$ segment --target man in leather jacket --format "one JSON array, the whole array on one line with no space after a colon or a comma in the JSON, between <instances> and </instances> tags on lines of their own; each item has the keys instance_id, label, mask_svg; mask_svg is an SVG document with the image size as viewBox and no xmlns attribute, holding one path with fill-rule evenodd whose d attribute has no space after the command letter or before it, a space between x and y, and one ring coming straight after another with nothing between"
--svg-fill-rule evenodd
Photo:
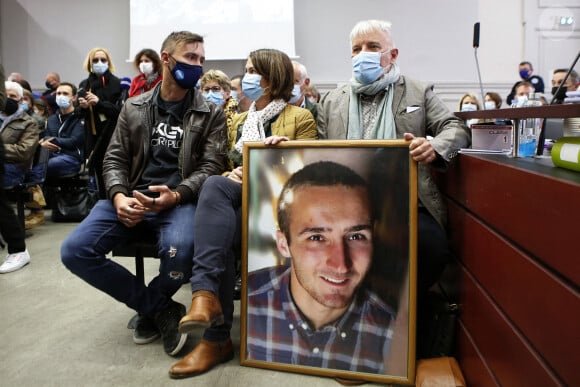
<instances>
[{"instance_id":1,"label":"man in leather jacket","mask_svg":"<svg viewBox=\"0 0 580 387\"><path fill-rule=\"evenodd\" d=\"M227 141L225 116L221 108L206 102L194 86L201 75L205 55L203 37L186 31L171 33L164 41L161 50L163 66L163 81L151 91L127 100L122 109L103 162L103 177L108 199L99 201L88 216L64 241L61 249L62 261L68 269L93 286L138 312L133 337L135 344L146 344L161 336L166 354L177 355L185 343L187 336L178 332L178 324L185 311L184 305L173 301L172 297L191 274L193 250L192 232L198 192L206 177L224 172L227 160ZM146 285L126 269L105 256L116 246L136 239L141 240L152 234L158 242L160 262L159 275Z\"/></svg>"}]
</instances>

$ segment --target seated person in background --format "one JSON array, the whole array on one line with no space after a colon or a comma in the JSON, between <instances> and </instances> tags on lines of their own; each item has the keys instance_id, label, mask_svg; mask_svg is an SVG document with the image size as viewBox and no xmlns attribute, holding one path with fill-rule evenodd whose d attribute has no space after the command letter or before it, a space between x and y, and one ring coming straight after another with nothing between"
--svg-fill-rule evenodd
<instances>
[{"instance_id":1,"label":"seated person in background","mask_svg":"<svg viewBox=\"0 0 580 387\"><path fill-rule=\"evenodd\" d=\"M23 75L21 73L17 72L13 72L9 74L8 78L6 78L6 81L18 82L24 79Z\"/></svg>"},{"instance_id":2,"label":"seated person in background","mask_svg":"<svg viewBox=\"0 0 580 387\"><path fill-rule=\"evenodd\" d=\"M481 110L481 106L477 98L474 94L466 93L468 94L464 94L460 100L459 105L459 111L464 112L474 111Z\"/></svg>"},{"instance_id":3,"label":"seated person in background","mask_svg":"<svg viewBox=\"0 0 580 387\"><path fill-rule=\"evenodd\" d=\"M237 75L231 78L231 96L238 101L238 112L240 113L247 112L252 102L249 98L247 98L243 92L241 83L244 75Z\"/></svg>"},{"instance_id":4,"label":"seated person in background","mask_svg":"<svg viewBox=\"0 0 580 387\"><path fill-rule=\"evenodd\" d=\"M132 79L131 82L128 96L131 97L139 95L152 89L162 80L162 64L159 56L155 50L146 48L136 54L133 63L139 74Z\"/></svg>"},{"instance_id":5,"label":"seated person in background","mask_svg":"<svg viewBox=\"0 0 580 387\"><path fill-rule=\"evenodd\" d=\"M41 132L45 131L46 123L46 118L38 113L34 107L34 98L32 92L26 89L23 89L23 106L27 114L33 118L36 122Z\"/></svg>"},{"instance_id":6,"label":"seated person in background","mask_svg":"<svg viewBox=\"0 0 580 387\"><path fill-rule=\"evenodd\" d=\"M466 93L468 94L463 95L459 103L459 111L464 112L476 111L481 110L481 106L477 98L474 94ZM468 119L465 124L469 127L474 124L480 123L483 120L477 119Z\"/></svg>"},{"instance_id":7,"label":"seated person in background","mask_svg":"<svg viewBox=\"0 0 580 387\"><path fill-rule=\"evenodd\" d=\"M36 98L33 100L34 110L34 111L46 121L50 115L46 102L42 99L40 98Z\"/></svg>"},{"instance_id":8,"label":"seated person in background","mask_svg":"<svg viewBox=\"0 0 580 387\"><path fill-rule=\"evenodd\" d=\"M88 283L138 312L138 317L132 340L137 344L147 344L162 336L164 351L173 357L181 350L188 336L178 331L179 320L185 315L185 306L173 300L173 296L191 274L194 240L191 234L199 191L208 176L221 173L226 169L227 155L227 136L223 111L212 104L208 104L194 87L203 72L202 64L205 60L204 37L187 31L171 32L163 42L161 51L163 79L152 91L132 98L123 107L103 163L104 179L108 200L99 200L89 214L64 241L61 248L61 258L64 265L72 272ZM140 240L154 233L160 259L159 273L147 286L123 266L108 258L107 254L115 247L133 240Z\"/></svg>"},{"instance_id":9,"label":"seated person in background","mask_svg":"<svg viewBox=\"0 0 580 387\"><path fill-rule=\"evenodd\" d=\"M179 324L181 332L189 332L200 327L206 328L198 345L179 362L170 367L169 375L173 378L185 378L205 372L217 365L233 358L233 347L230 334L233 321L234 306L235 252L241 241L242 184L244 180L242 166L242 150L244 141L261 141L272 146L282 141L317 139L316 124L310 112L289 104L293 88L292 65L288 56L283 52L272 49L260 49L250 53L246 66L246 73L242 82L244 94L253 101L248 112L236 115L229 131L230 157L233 169L224 176L210 176L203 185L199 198L192 236L196 242L191 281L192 293L192 303L189 311Z\"/></svg>"},{"instance_id":10,"label":"seated person in background","mask_svg":"<svg viewBox=\"0 0 580 387\"><path fill-rule=\"evenodd\" d=\"M348 167L334 162L323 161L307 165L291 176L282 189L278 202L277 211L279 229L276 234L276 245L281 256L286 258L290 264L261 269L248 274L248 359L361 372L385 373L385 363L391 344L391 322L395 320L394 311L363 283L371 266L373 253L373 218L367 184L365 180Z\"/></svg>"},{"instance_id":11,"label":"seated person in background","mask_svg":"<svg viewBox=\"0 0 580 387\"><path fill-rule=\"evenodd\" d=\"M29 230L44 223L45 221L43 207L45 207L46 203L42 189L40 185L36 185L29 188L29 192L32 193L32 200L25 204L28 209L30 209L30 213L25 217L25 230ZM33 100L33 96L31 92L24 88L23 93L23 100L27 102L29 109L27 112L36 122L39 128L40 132L39 134L41 138L43 137L46 129L47 117L40 115L32 102ZM40 181L42 177L44 165L40 165L33 168L26 174L25 182L34 181ZM36 101L40 101L46 109L46 101L40 98Z\"/></svg>"},{"instance_id":12,"label":"seated person in background","mask_svg":"<svg viewBox=\"0 0 580 387\"><path fill-rule=\"evenodd\" d=\"M44 138L40 141L40 145L50 151L50 157L48 162L47 177L56 177L70 175L78 173L85 158L84 151L85 142L84 129L84 121L79 115L75 114L75 108L74 104L77 96L77 88L72 84L67 82L63 82L57 87L56 94L56 103L59 108L58 112L51 116L48 121L46 131Z\"/></svg>"},{"instance_id":13,"label":"seated person in background","mask_svg":"<svg viewBox=\"0 0 580 387\"><path fill-rule=\"evenodd\" d=\"M58 110L58 106L56 103L56 90L60 83L60 75L55 72L48 72L45 78L45 85L47 89L42 93L41 98L47 103L49 110L50 114L55 114Z\"/></svg>"},{"instance_id":14,"label":"seated person in background","mask_svg":"<svg viewBox=\"0 0 580 387\"><path fill-rule=\"evenodd\" d=\"M489 110L502 108L501 107L502 103L502 99L500 95L498 93L494 92L489 92L485 94L485 110Z\"/></svg>"},{"instance_id":15,"label":"seated person in background","mask_svg":"<svg viewBox=\"0 0 580 387\"><path fill-rule=\"evenodd\" d=\"M418 212L417 277L418 315L417 342L419 348L426 340L429 321L421 318L427 316L428 305L427 300L428 289L437 281L451 257L446 230L446 210L445 203L431 175L431 168L444 171L461 148L470 147L472 134L462 121L449 111L444 102L434 93L432 85L425 85L401 74L397 61L399 52L391 32L391 23L378 20L366 20L356 24L350 34L353 75L351 82L326 94L321 101L321 109L324 113L325 122L318 125L321 138L333 140L348 139L404 139L410 142L409 151L413 160L418 162ZM418 358L424 352L418 348Z\"/></svg>"},{"instance_id":16,"label":"seated person in background","mask_svg":"<svg viewBox=\"0 0 580 387\"><path fill-rule=\"evenodd\" d=\"M30 256L26 247L24 230L22 229L21 224L14 212L5 194L3 183L0 187L0 236L6 242L8 253L0 267L0 274L8 273L18 270L26 265L30 262ZM5 88L4 69L0 62L0 117L12 114L18 108L16 101L11 99L8 108L6 107L7 97ZM1 135L0 137L0 182L4 182L4 167L5 161L4 156L5 150Z\"/></svg>"},{"instance_id":17,"label":"seated person in background","mask_svg":"<svg viewBox=\"0 0 580 387\"><path fill-rule=\"evenodd\" d=\"M524 61L519 64L519 74L522 81L515 82L509 95L507 96L506 101L508 104L512 104L514 99L516 98L516 88L520 82L524 81L530 83L534 89L533 92L544 93L545 88L543 79L539 76L533 74L533 67L531 63L527 61Z\"/></svg>"},{"instance_id":18,"label":"seated person in background","mask_svg":"<svg viewBox=\"0 0 580 387\"><path fill-rule=\"evenodd\" d=\"M307 99L314 103L318 103L320 100L321 96L319 92L314 84L310 83L309 85L304 92Z\"/></svg>"},{"instance_id":19,"label":"seated person in background","mask_svg":"<svg viewBox=\"0 0 580 387\"><path fill-rule=\"evenodd\" d=\"M308 76L306 67L302 64L296 61L292 61L294 72L294 82L293 96L289 103L296 106L309 110L312 114L315 120L319 119L318 118L318 104L309 100L305 95L305 91L310 84L310 79Z\"/></svg>"},{"instance_id":20,"label":"seated person in background","mask_svg":"<svg viewBox=\"0 0 580 387\"><path fill-rule=\"evenodd\" d=\"M16 81L15 82L19 84L23 87L24 90L28 90L28 91L32 92L32 89L29 82L27 80L23 79Z\"/></svg>"},{"instance_id":21,"label":"seated person in background","mask_svg":"<svg viewBox=\"0 0 580 387\"><path fill-rule=\"evenodd\" d=\"M512 106L523 107L528 100L530 94L535 92L533 85L530 82L522 81L516 86L515 91L514 99L512 102Z\"/></svg>"},{"instance_id":22,"label":"seated person in background","mask_svg":"<svg viewBox=\"0 0 580 387\"><path fill-rule=\"evenodd\" d=\"M226 117L226 123L229 130L234 115L238 113L238 102L235 98L231 97L231 82L227 75L223 71L219 70L209 69L201 78L201 89L203 97L207 100L215 104L223 109Z\"/></svg>"},{"instance_id":23,"label":"seated person in background","mask_svg":"<svg viewBox=\"0 0 580 387\"><path fill-rule=\"evenodd\" d=\"M552 82L552 88L551 92L555 99L554 103L561 104L566 97L566 91L577 91L577 89L580 85L580 79L577 72L573 69L563 86L558 90L564 79L569 70L570 69L563 68L561 69L557 69L553 71Z\"/></svg>"},{"instance_id":24,"label":"seated person in background","mask_svg":"<svg viewBox=\"0 0 580 387\"><path fill-rule=\"evenodd\" d=\"M34 155L38 142L40 131L34 119L27 114L22 103L23 99L23 88L17 82L5 81L6 97L6 106L3 112L0 112L0 136L4 144L5 156L3 187L12 187L20 184L24 182L26 174L32 164Z\"/></svg>"}]
</instances>

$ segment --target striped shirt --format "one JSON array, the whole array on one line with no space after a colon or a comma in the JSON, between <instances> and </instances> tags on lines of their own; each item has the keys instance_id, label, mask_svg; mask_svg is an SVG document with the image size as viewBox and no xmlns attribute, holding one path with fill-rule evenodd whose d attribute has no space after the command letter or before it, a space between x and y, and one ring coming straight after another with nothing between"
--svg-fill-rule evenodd
<instances>
[{"instance_id":1,"label":"striped shirt","mask_svg":"<svg viewBox=\"0 0 580 387\"><path fill-rule=\"evenodd\" d=\"M358 296L339 320L319 330L314 330L303 316L294 303L290 291L290 268L286 266L278 266L251 272L248 277L247 354L248 359L341 370L385 374L385 361L390 347L392 332L390 326L395 318L394 312L377 295L366 289L358 292Z\"/></svg>"}]
</instances>

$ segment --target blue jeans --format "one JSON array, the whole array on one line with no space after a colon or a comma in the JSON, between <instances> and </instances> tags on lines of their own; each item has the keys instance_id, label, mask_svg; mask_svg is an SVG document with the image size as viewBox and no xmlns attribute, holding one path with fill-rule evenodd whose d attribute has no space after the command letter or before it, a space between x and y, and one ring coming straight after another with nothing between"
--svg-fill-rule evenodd
<instances>
[{"instance_id":1,"label":"blue jeans","mask_svg":"<svg viewBox=\"0 0 580 387\"><path fill-rule=\"evenodd\" d=\"M61 247L61 260L68 269L86 282L140 313L152 317L168 305L172 297L182 285L183 279L191 274L194 242L192 232L196 205L187 204L155 214L147 214L146 218L134 228L128 228L118 221L115 209L110 200L99 200L89 214L64 241ZM159 274L148 285L144 284L125 267L104 256L118 245L133 240L142 240L153 233L157 237L160 259Z\"/></svg>"},{"instance_id":2,"label":"blue jeans","mask_svg":"<svg viewBox=\"0 0 580 387\"><path fill-rule=\"evenodd\" d=\"M233 294L235 282L235 253L241 241L241 221L242 185L224 177L215 175L208 177L201 189L199 197L193 231L196 242L195 253L193 259L193 274L191 278L192 292L203 290L211 291L219 297L225 320L223 325L206 329L204 333L204 339L211 341L222 341L230 337L230 332L233 320L234 305Z\"/></svg>"},{"instance_id":3,"label":"blue jeans","mask_svg":"<svg viewBox=\"0 0 580 387\"><path fill-rule=\"evenodd\" d=\"M25 169L18 165L9 163L4 163L4 174L2 183L4 188L13 187L23 183L25 179L26 173Z\"/></svg>"},{"instance_id":4,"label":"blue jeans","mask_svg":"<svg viewBox=\"0 0 580 387\"><path fill-rule=\"evenodd\" d=\"M61 176L72 175L78 173L81 167L80 161L75 157L71 155L65 154L56 154L52 153L48 161L47 172L47 177L56 177Z\"/></svg>"}]
</instances>

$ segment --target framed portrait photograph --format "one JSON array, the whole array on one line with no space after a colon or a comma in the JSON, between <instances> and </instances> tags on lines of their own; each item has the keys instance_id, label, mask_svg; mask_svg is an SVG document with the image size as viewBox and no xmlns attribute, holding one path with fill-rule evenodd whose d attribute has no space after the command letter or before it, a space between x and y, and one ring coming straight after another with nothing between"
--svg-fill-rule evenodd
<instances>
[{"instance_id":1,"label":"framed portrait photograph","mask_svg":"<svg viewBox=\"0 0 580 387\"><path fill-rule=\"evenodd\" d=\"M383 383L414 384L415 362L417 211L417 166L409 154L409 142L401 140L357 140L353 141L288 141L271 147L259 142L245 142L243 154L242 285L241 310L241 365L353 380Z\"/></svg>"}]
</instances>

